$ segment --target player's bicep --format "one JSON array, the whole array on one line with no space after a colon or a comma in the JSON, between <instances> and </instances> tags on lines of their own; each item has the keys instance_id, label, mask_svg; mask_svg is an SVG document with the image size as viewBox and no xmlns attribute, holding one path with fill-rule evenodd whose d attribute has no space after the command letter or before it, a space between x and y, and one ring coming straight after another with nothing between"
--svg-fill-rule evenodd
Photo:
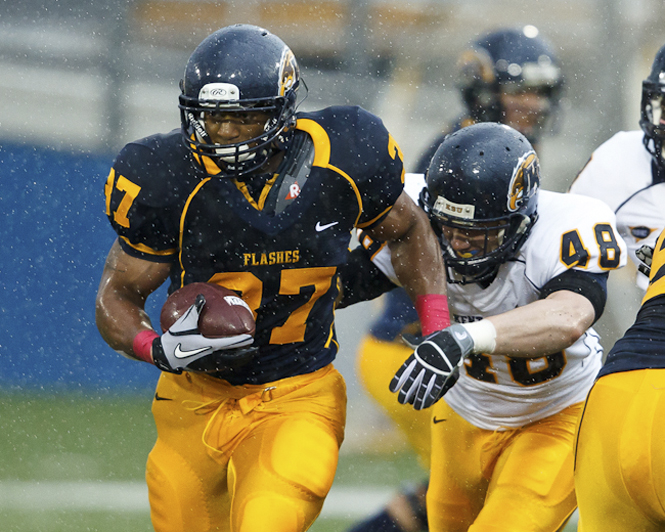
<instances>
[{"instance_id":1,"label":"player's bicep","mask_svg":"<svg viewBox=\"0 0 665 532\"><path fill-rule=\"evenodd\" d=\"M402 192L395 203L393 207L384 219L378 224L365 230L371 238L384 242L398 240L406 236L419 224L424 222L427 223L426 215L411 199L406 192Z\"/></svg>"},{"instance_id":2,"label":"player's bicep","mask_svg":"<svg viewBox=\"0 0 665 532\"><path fill-rule=\"evenodd\" d=\"M170 263L148 261L131 256L122 249L117 239L110 250L105 263L97 295L98 304L115 299L124 299L142 305L147 297L166 281L170 273L171 267Z\"/></svg>"},{"instance_id":3,"label":"player's bicep","mask_svg":"<svg viewBox=\"0 0 665 532\"><path fill-rule=\"evenodd\" d=\"M556 304L553 310L558 313L568 322L572 324L577 324L578 333L574 336L580 337L588 328L592 326L595 320L595 310L593 304L586 296L579 293L568 290L559 290L549 295L546 299Z\"/></svg>"},{"instance_id":4,"label":"player's bicep","mask_svg":"<svg viewBox=\"0 0 665 532\"><path fill-rule=\"evenodd\" d=\"M555 277L546 283L541 290L539 299L568 297L569 294L578 295L587 301L572 297L572 303L577 303L582 313L588 316L588 311L591 310L589 326L596 322L603 314L607 298L607 283L608 273L593 273L574 269L570 269Z\"/></svg>"}]
</instances>

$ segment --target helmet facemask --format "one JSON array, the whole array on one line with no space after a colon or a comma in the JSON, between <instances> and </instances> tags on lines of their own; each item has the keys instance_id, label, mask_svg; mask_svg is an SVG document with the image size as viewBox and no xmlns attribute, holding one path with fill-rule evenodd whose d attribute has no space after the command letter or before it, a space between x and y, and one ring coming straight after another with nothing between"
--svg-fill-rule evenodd
<instances>
[{"instance_id":1,"label":"helmet facemask","mask_svg":"<svg viewBox=\"0 0 665 532\"><path fill-rule=\"evenodd\" d=\"M191 99L181 96L180 101L182 132L191 150L198 155L210 158L221 169L223 174L233 177L240 177L251 173L259 169L278 151L286 148L292 136L295 119L295 94L289 94L293 103L287 101L285 97L270 99L245 100L241 102L212 100ZM237 143L221 144L213 143L205 127L205 113L235 114L265 113L269 115L264 126L264 134Z\"/></svg>"},{"instance_id":2,"label":"helmet facemask","mask_svg":"<svg viewBox=\"0 0 665 532\"><path fill-rule=\"evenodd\" d=\"M501 265L514 257L518 252L529 233L534 221L529 217L522 214L516 214L508 218L479 221L463 221L444 216L431 214L430 218L432 226L439 239L442 248L445 265L455 274L449 276L449 283L460 284L492 282ZM453 245L453 240L460 238L469 242L469 247L460 249Z\"/></svg>"},{"instance_id":3,"label":"helmet facemask","mask_svg":"<svg viewBox=\"0 0 665 532\"><path fill-rule=\"evenodd\" d=\"M654 83L647 81L643 82L640 125L645 134L644 143L645 147L654 158L660 167L665 167L665 79L663 84Z\"/></svg>"}]
</instances>

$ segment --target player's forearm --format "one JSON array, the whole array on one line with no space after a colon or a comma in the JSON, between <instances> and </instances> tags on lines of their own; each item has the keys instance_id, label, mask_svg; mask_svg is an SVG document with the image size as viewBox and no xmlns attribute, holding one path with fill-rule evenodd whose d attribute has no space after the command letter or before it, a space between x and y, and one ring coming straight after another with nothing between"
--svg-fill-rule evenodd
<instances>
[{"instance_id":1,"label":"player's forearm","mask_svg":"<svg viewBox=\"0 0 665 532\"><path fill-rule=\"evenodd\" d=\"M96 305L96 322L100 333L105 341L114 349L128 355L133 355L132 346L137 334L142 330L151 329L151 323L144 309L146 298L167 279L170 271L170 266L165 263L154 263L134 258L124 253L116 240L108 255L97 294Z\"/></svg>"},{"instance_id":2,"label":"player's forearm","mask_svg":"<svg viewBox=\"0 0 665 532\"><path fill-rule=\"evenodd\" d=\"M593 306L585 297L571 292L561 291L553 294L547 298L487 319L492 322L496 330L496 346L493 354L530 358L543 356L568 348L583 335L593 322L594 316Z\"/></svg>"},{"instance_id":3,"label":"player's forearm","mask_svg":"<svg viewBox=\"0 0 665 532\"><path fill-rule=\"evenodd\" d=\"M96 306L96 321L97 327L102 337L110 347L125 354L133 356L132 344L137 334L142 330L151 328L150 319L141 306L130 300L117 297L117 294L109 295L102 292L98 296Z\"/></svg>"},{"instance_id":4,"label":"player's forearm","mask_svg":"<svg viewBox=\"0 0 665 532\"><path fill-rule=\"evenodd\" d=\"M416 300L417 296L429 294L446 294L446 288L445 273L439 244L433 232L426 221L418 220L403 237L388 243L391 253L391 261L397 277L401 284L407 291L412 300Z\"/></svg>"}]
</instances>

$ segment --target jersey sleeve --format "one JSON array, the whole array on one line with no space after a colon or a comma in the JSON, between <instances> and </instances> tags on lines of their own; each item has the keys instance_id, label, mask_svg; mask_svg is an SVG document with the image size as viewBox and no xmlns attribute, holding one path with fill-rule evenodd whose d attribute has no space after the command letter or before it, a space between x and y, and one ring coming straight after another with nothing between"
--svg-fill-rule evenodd
<instances>
[{"instance_id":1,"label":"jersey sleeve","mask_svg":"<svg viewBox=\"0 0 665 532\"><path fill-rule=\"evenodd\" d=\"M599 146L592 154L569 188L570 193L593 197L603 201L614 211L632 194L637 190L634 176L632 151L628 148L632 147L632 133L619 132ZM627 161L632 161L628 165Z\"/></svg>"},{"instance_id":2,"label":"jersey sleeve","mask_svg":"<svg viewBox=\"0 0 665 532\"><path fill-rule=\"evenodd\" d=\"M526 275L539 290L551 280L569 269L575 269L590 273L604 273L625 266L627 259L627 251L625 243L617 231L615 215L604 203L596 199L580 196L541 191L539 201L539 218L528 240L525 249Z\"/></svg>"},{"instance_id":3,"label":"jersey sleeve","mask_svg":"<svg viewBox=\"0 0 665 532\"><path fill-rule=\"evenodd\" d=\"M367 256L378 270L395 286L401 286L394 269L390 250L387 243L373 239L363 231L361 229L358 233L359 247ZM404 190L411 199L417 204L420 193L425 186L425 178L423 174L405 173Z\"/></svg>"},{"instance_id":4,"label":"jersey sleeve","mask_svg":"<svg viewBox=\"0 0 665 532\"><path fill-rule=\"evenodd\" d=\"M403 190L404 178L404 168L402 152L397 143L378 117L358 108L357 122L354 127L356 160L351 162L350 172L358 191L362 205L362 211L357 224L358 228L369 228L379 223L391 210Z\"/></svg>"},{"instance_id":5,"label":"jersey sleeve","mask_svg":"<svg viewBox=\"0 0 665 532\"><path fill-rule=\"evenodd\" d=\"M156 155L154 149L139 143L130 143L123 148L114 162L105 184L106 213L124 251L133 256L156 262L172 262L176 257L178 237L178 224L171 223L172 197L170 184L173 180L167 167Z\"/></svg>"}]
</instances>

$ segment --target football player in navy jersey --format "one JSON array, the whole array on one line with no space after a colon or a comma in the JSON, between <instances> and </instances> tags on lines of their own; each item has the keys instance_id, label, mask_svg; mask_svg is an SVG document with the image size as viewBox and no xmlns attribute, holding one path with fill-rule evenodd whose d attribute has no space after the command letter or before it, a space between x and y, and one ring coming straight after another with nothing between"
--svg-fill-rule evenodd
<instances>
[{"instance_id":1,"label":"football player in navy jersey","mask_svg":"<svg viewBox=\"0 0 665 532\"><path fill-rule=\"evenodd\" d=\"M333 310L338 293L339 270L346 261L352 229L362 228L375 238L387 240L394 254L394 267L419 310L423 326L434 332L448 325L444 270L437 240L423 212L403 192L404 169L400 149L378 118L357 107L333 107L310 113L296 113L300 74L294 54L279 38L259 27L235 24L212 33L194 51L186 66L180 94L181 129L128 143L117 156L105 185L106 212L117 236L107 258L97 297L97 325L105 341L122 355L153 364L162 371L152 408L159 436L146 464L152 524L157 532L252 531L304 532L319 514L334 477L344 432L346 399L344 381L332 364L338 349ZM166 331L155 332L143 307L147 297L167 280L171 291L193 282L217 283L237 292L251 308L257 321L255 337L205 338L196 325L204 300L196 303Z\"/></svg>"},{"instance_id":2,"label":"football player in navy jersey","mask_svg":"<svg viewBox=\"0 0 665 532\"><path fill-rule=\"evenodd\" d=\"M479 38L459 56L457 68L457 85L465 107L465 114L432 141L416 163L415 172L425 174L432 157L447 134L475 123L492 121L507 124L527 137L537 153L541 137L557 113L563 86L563 77L556 57L551 47L533 25L520 28L507 28L495 30ZM401 289L395 289L385 295L381 314L372 324L359 349L356 364L360 381L370 396L396 424L416 454L424 470L429 470L430 441L429 434L430 419L426 412L415 412L396 403L387 389L386 383L410 351L401 341L401 334L419 332L418 316L407 293ZM427 484L425 480L403 488L383 510L355 526L351 532L416 532L426 528L425 495Z\"/></svg>"}]
</instances>

